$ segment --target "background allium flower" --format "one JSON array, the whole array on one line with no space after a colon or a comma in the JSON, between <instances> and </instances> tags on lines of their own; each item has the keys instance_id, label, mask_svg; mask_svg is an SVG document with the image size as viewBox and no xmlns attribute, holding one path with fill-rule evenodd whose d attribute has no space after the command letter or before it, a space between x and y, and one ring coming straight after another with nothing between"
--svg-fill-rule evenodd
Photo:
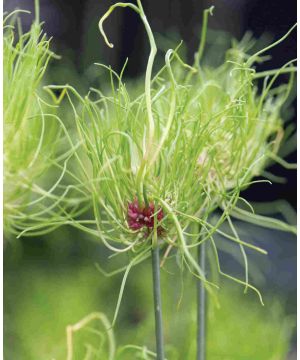
<instances>
[{"instance_id":1,"label":"background allium flower","mask_svg":"<svg viewBox=\"0 0 300 360\"><path fill-rule=\"evenodd\" d=\"M4 20L5 26L3 36L3 76L5 89L3 98L4 120L4 177L4 231L6 239L19 234L24 228L28 228L37 222L40 231L42 227L41 222L46 226L49 219L53 217L54 213L50 203L44 204L50 198L55 199L56 195L50 194L58 185L53 186L59 176L57 168L52 166L56 160L56 149L61 137L54 107L49 104L45 92L40 88L48 64L53 54L49 48L49 41L43 32L41 24L36 20L27 33L21 33L21 20L9 14ZM53 179L57 174L57 178Z\"/></svg>"}]
</instances>

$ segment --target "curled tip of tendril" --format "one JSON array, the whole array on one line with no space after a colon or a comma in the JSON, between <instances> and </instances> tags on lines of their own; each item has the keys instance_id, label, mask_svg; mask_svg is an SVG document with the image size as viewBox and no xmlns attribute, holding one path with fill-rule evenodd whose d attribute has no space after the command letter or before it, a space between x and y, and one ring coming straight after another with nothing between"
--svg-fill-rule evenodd
<instances>
[{"instance_id":1,"label":"curled tip of tendril","mask_svg":"<svg viewBox=\"0 0 300 360\"><path fill-rule=\"evenodd\" d=\"M114 46L114 44L109 42L107 37L103 29L102 23L104 22L102 20L101 22L102 18L99 23L99 28L100 32L102 35L104 39L104 40L108 47L113 48Z\"/></svg>"},{"instance_id":2,"label":"curled tip of tendril","mask_svg":"<svg viewBox=\"0 0 300 360\"><path fill-rule=\"evenodd\" d=\"M208 10L211 16L213 15L213 13L215 6L211 6Z\"/></svg>"},{"instance_id":3,"label":"curled tip of tendril","mask_svg":"<svg viewBox=\"0 0 300 360\"><path fill-rule=\"evenodd\" d=\"M114 46L114 44L110 42L109 41L107 37L103 28L103 23L104 21L108 16L106 13L100 20L98 25L99 27L100 32L104 39L104 40L108 47L113 48Z\"/></svg>"},{"instance_id":4,"label":"curled tip of tendril","mask_svg":"<svg viewBox=\"0 0 300 360\"><path fill-rule=\"evenodd\" d=\"M143 19L142 12L142 6L140 0L137 0L139 6L137 6L131 3L123 3L121 2L111 6L109 9L101 18L98 25L99 27L100 32L102 35L107 45L111 48L115 47L114 46L113 44L109 42L107 37L104 31L103 27L103 23L110 15L114 10L115 8L120 7L129 7L139 14L140 14Z\"/></svg>"}]
</instances>

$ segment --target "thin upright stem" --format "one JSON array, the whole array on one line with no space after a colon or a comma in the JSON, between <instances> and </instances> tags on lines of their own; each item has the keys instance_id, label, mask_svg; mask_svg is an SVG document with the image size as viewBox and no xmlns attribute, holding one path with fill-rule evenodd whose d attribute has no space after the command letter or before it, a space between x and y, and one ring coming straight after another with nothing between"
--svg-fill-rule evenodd
<instances>
[{"instance_id":1,"label":"thin upright stem","mask_svg":"<svg viewBox=\"0 0 300 360\"><path fill-rule=\"evenodd\" d=\"M152 260L153 282L153 288L154 304L155 322L156 344L156 351L157 355L156 360L164 360L164 351L163 334L162 313L161 298L160 275L159 246L154 246L152 250Z\"/></svg>"},{"instance_id":2,"label":"thin upright stem","mask_svg":"<svg viewBox=\"0 0 300 360\"><path fill-rule=\"evenodd\" d=\"M41 23L40 22L40 7L39 0L35 0L34 4L35 8L35 19L37 24Z\"/></svg>"},{"instance_id":3,"label":"thin upright stem","mask_svg":"<svg viewBox=\"0 0 300 360\"><path fill-rule=\"evenodd\" d=\"M205 45L206 39L207 30L208 18L209 14L213 16L213 12L214 6L211 6L211 7L205 10L204 9L203 16L202 26L201 37L198 51L195 54L194 62L193 67L200 67L200 61L202 58L203 53Z\"/></svg>"},{"instance_id":4,"label":"thin upright stem","mask_svg":"<svg viewBox=\"0 0 300 360\"><path fill-rule=\"evenodd\" d=\"M197 282L197 355L196 360L206 360L206 295L204 283L198 279ZM206 266L206 251L205 246L206 246L205 242L198 247L198 258L199 266L205 274Z\"/></svg>"}]
</instances>

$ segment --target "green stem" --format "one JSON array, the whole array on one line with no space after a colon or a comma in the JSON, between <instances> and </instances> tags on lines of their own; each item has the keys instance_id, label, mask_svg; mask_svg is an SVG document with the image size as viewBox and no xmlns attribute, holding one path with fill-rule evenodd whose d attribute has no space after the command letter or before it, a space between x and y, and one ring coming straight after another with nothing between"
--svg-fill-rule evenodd
<instances>
[{"instance_id":1,"label":"green stem","mask_svg":"<svg viewBox=\"0 0 300 360\"><path fill-rule=\"evenodd\" d=\"M151 85L152 71L155 57L157 52L157 48L153 34L142 6L141 0L137 0L137 6L131 3L127 3L119 2L111 6L107 12L102 16L99 22L99 29L107 45L111 48L113 48L113 44L109 42L109 41L104 31L103 26L104 21L108 18L115 8L120 7L124 8L129 7L138 13L144 25L148 38L150 45L150 52L147 64L145 78L145 93L146 105L148 121L148 141L146 145L146 149L137 175L138 197L140 203L143 196L144 179L147 169L148 161L151 155L151 151L153 147L153 141L154 137L155 125L152 109L151 89Z\"/></svg>"},{"instance_id":2,"label":"green stem","mask_svg":"<svg viewBox=\"0 0 300 360\"><path fill-rule=\"evenodd\" d=\"M40 22L40 7L39 0L35 0L34 4L35 8L35 19L37 24L41 23Z\"/></svg>"},{"instance_id":3,"label":"green stem","mask_svg":"<svg viewBox=\"0 0 300 360\"><path fill-rule=\"evenodd\" d=\"M206 360L206 295L204 283L197 278L197 355L196 360ZM197 249L198 251L198 258L199 266L205 274L206 262L206 249L205 251L206 244L204 241L203 244L199 245Z\"/></svg>"},{"instance_id":4,"label":"green stem","mask_svg":"<svg viewBox=\"0 0 300 360\"><path fill-rule=\"evenodd\" d=\"M193 65L186 78L185 83L189 84L191 78L194 73L195 72L191 69L197 68L196 69L200 70L200 62L202 58L203 53L206 41L207 28L208 20L208 14L213 15L213 12L214 6L211 6L211 7L205 10L204 9L203 16L202 25L201 36L198 50L197 51L194 56L194 61Z\"/></svg>"},{"instance_id":5,"label":"green stem","mask_svg":"<svg viewBox=\"0 0 300 360\"><path fill-rule=\"evenodd\" d=\"M207 28L208 18L208 14L213 15L213 12L214 6L211 6L211 7L205 10L204 9L203 16L202 26L201 37L200 42L198 50L195 54L194 62L193 67L198 68L200 67L200 61L202 58L203 53L205 45L206 40Z\"/></svg>"},{"instance_id":6,"label":"green stem","mask_svg":"<svg viewBox=\"0 0 300 360\"><path fill-rule=\"evenodd\" d=\"M290 34L297 26L297 23L293 25L285 35L273 43L254 54L250 57L248 59L246 63L247 66L251 66L257 59L259 56L272 48L276 46L286 39Z\"/></svg>"},{"instance_id":7,"label":"green stem","mask_svg":"<svg viewBox=\"0 0 300 360\"><path fill-rule=\"evenodd\" d=\"M157 360L164 360L164 353L163 334L162 313L161 298L160 275L159 246L154 246L152 250L152 261L153 283L154 309L155 319L156 346Z\"/></svg>"}]
</instances>

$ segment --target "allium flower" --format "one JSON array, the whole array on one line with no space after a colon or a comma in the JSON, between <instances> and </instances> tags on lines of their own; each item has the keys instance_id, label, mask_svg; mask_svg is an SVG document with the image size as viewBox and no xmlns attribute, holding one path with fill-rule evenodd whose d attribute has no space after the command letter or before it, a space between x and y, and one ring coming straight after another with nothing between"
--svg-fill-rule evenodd
<instances>
[{"instance_id":1,"label":"allium flower","mask_svg":"<svg viewBox=\"0 0 300 360\"><path fill-rule=\"evenodd\" d=\"M128 204L128 223L129 227L133 230L138 230L144 228L153 229L154 225L155 207L152 201L148 206L144 205L140 207L136 198L134 201ZM157 213L157 220L160 221L162 220L164 216L162 208L158 208ZM158 233L161 233L163 229L160 225L158 228Z\"/></svg>"},{"instance_id":2,"label":"allium flower","mask_svg":"<svg viewBox=\"0 0 300 360\"><path fill-rule=\"evenodd\" d=\"M137 6L130 3L117 3L108 10L99 21L99 28L108 46L113 47L103 30L103 23L116 7L129 6L140 14L148 35L151 48L145 75L145 91L136 91L135 84L124 84L121 77L109 67L111 78L117 77L117 82L111 81L112 91L107 95L94 88L84 98L71 86L48 86L47 90L60 89L68 96L78 133L74 139L68 136L73 154L70 160L79 164L68 165L71 185L67 184L64 195L53 198L60 200L58 217L53 223L54 228L63 223L68 223L100 239L112 251L119 253L133 251L134 257L128 266L125 278L131 267L149 256L157 243L157 235L167 235L159 243L159 249L165 250L165 259L172 248L181 255L183 265L205 282L206 289L212 289L195 257L195 249L206 242L212 246L218 273L257 292L261 299L260 292L249 283L246 247L266 254L265 250L241 239L232 218L272 228L296 233L295 228L278 220L255 214L253 207L240 195L243 189L266 180L253 178L263 174L264 169L275 161L290 168L294 167L276 155L285 126L282 108L293 88L294 74L296 70L293 60L279 68L257 73L255 64L264 61L261 55L280 43L292 32L294 26L282 38L255 53L251 48L255 42L247 36L239 43L234 41L232 47L224 54L224 62L215 68L201 63L201 58L205 43L205 36L201 37L201 42L192 67L179 57L178 48L168 50L165 56L165 64L156 76L151 75L157 49L154 38L141 6L141 1L137 0ZM239 247L245 266L244 280L222 272L216 238L222 236ZM285 85L275 86L278 76L290 73L289 80ZM141 241L135 232L151 237L153 241ZM265 81L263 91L259 92L261 80ZM168 234L164 227L168 217ZM146 198L153 200L148 205Z\"/></svg>"},{"instance_id":3,"label":"allium flower","mask_svg":"<svg viewBox=\"0 0 300 360\"><path fill-rule=\"evenodd\" d=\"M17 32L21 21L17 14L18 10L6 16L4 20L3 45L3 85L4 89L3 98L4 116L3 120L4 128L3 145L4 155L4 170L3 174L4 190L3 202L5 239L9 239L19 234L22 229L28 229L38 221L39 230L48 224L48 220L52 217L54 208L50 203L57 195L49 194L57 188L51 182L56 173L58 166L56 159L57 147L61 138L55 109L42 90L40 86L49 61L54 55L49 48L50 41L43 32L41 24L37 19L32 25L29 31L25 33ZM56 161L56 167L52 166Z\"/></svg>"}]
</instances>

